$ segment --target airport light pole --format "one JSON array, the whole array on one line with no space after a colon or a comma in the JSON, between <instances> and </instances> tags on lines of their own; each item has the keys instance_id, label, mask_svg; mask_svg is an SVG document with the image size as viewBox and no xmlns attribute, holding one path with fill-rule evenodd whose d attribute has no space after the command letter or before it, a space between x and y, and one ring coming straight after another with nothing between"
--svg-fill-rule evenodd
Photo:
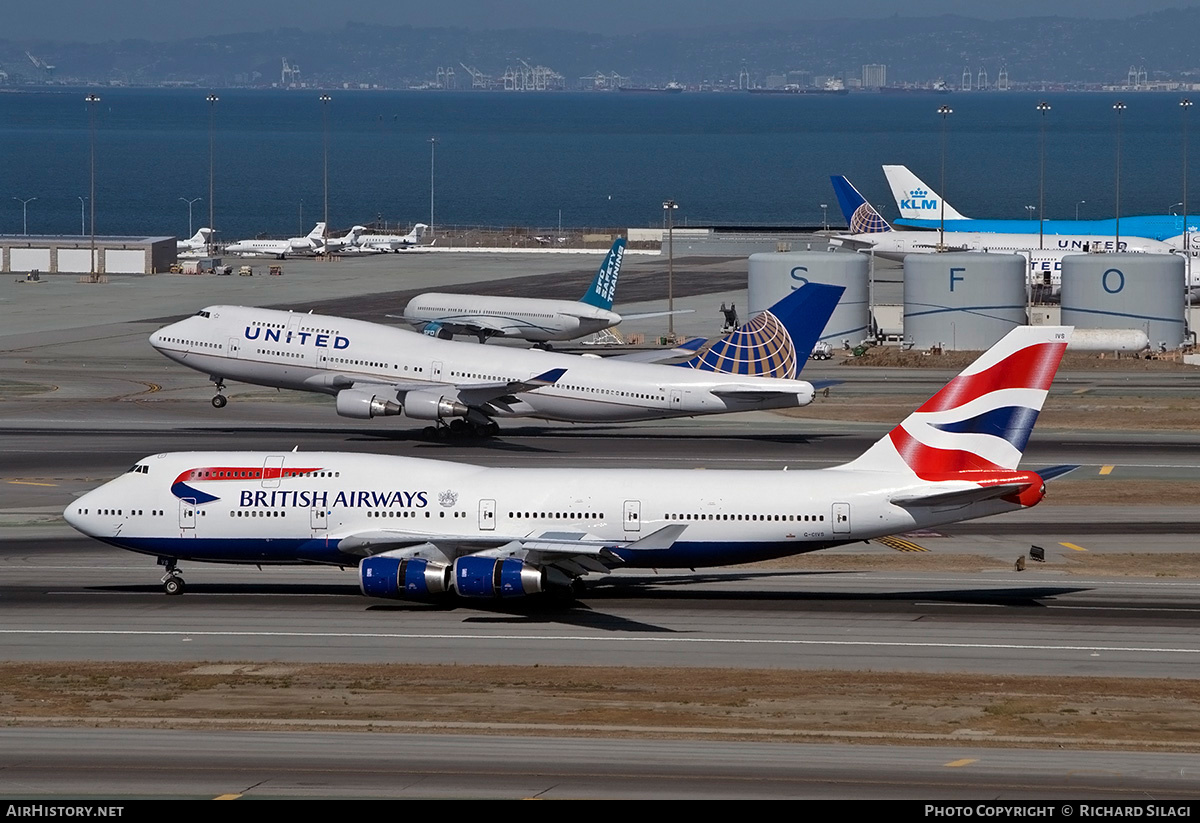
<instances>
[{"instance_id":1,"label":"airport light pole","mask_svg":"<svg viewBox=\"0 0 1200 823\"><path fill-rule=\"evenodd\" d=\"M1027 212L1027 219L1032 221L1032 216L1033 212L1038 208L1032 205L1027 205L1023 208L1025 208Z\"/></svg>"},{"instance_id":2,"label":"airport light pole","mask_svg":"<svg viewBox=\"0 0 1200 823\"><path fill-rule=\"evenodd\" d=\"M1127 107L1121 100L1113 104L1113 109L1116 113L1116 157L1115 180L1115 238L1114 251L1119 252L1120 248L1119 222L1120 218L1120 193L1121 171L1121 142L1123 113Z\"/></svg>"},{"instance_id":3,"label":"airport light pole","mask_svg":"<svg viewBox=\"0 0 1200 823\"><path fill-rule=\"evenodd\" d=\"M90 273L90 282L98 282L95 236L95 117L95 104L100 102L100 96L90 92L84 99L88 103L89 117L90 145Z\"/></svg>"},{"instance_id":4,"label":"airport light pole","mask_svg":"<svg viewBox=\"0 0 1200 823\"><path fill-rule=\"evenodd\" d=\"M27 235L27 204L39 198L35 197L25 199L13 196L12 199L22 202L23 220L23 235Z\"/></svg>"},{"instance_id":5,"label":"airport light pole","mask_svg":"<svg viewBox=\"0 0 1200 823\"><path fill-rule=\"evenodd\" d=\"M329 225L328 210L328 160L329 138L328 104L331 100L331 96L323 92L319 97L322 107L324 142L324 221L325 225L323 237L327 237Z\"/></svg>"},{"instance_id":6,"label":"airport light pole","mask_svg":"<svg viewBox=\"0 0 1200 823\"><path fill-rule=\"evenodd\" d=\"M1183 211L1183 246L1186 270L1186 289L1188 296L1188 326L1191 322L1191 253L1189 241L1189 223L1187 202L1188 192L1188 113L1193 104L1189 98L1183 98L1179 103L1182 114L1182 183L1183 199L1181 203Z\"/></svg>"},{"instance_id":7,"label":"airport light pole","mask_svg":"<svg viewBox=\"0 0 1200 823\"><path fill-rule=\"evenodd\" d=\"M188 233L189 239L193 234L192 205L199 200L204 198L200 197L190 199L183 197L179 197L178 199L187 203L189 211L189 226Z\"/></svg>"},{"instance_id":8,"label":"airport light pole","mask_svg":"<svg viewBox=\"0 0 1200 823\"><path fill-rule=\"evenodd\" d=\"M828 231L827 212L827 204L823 202L820 206L822 210L823 214L822 220L823 230L827 232Z\"/></svg>"},{"instance_id":9,"label":"airport light pole","mask_svg":"<svg viewBox=\"0 0 1200 823\"><path fill-rule=\"evenodd\" d=\"M944 212L946 187L945 186L946 127L948 115L954 112L948 105L942 105L936 110L942 117L941 142L941 156L940 203L939 250L944 250Z\"/></svg>"},{"instance_id":10,"label":"airport light pole","mask_svg":"<svg viewBox=\"0 0 1200 823\"><path fill-rule=\"evenodd\" d=\"M214 144L215 122L215 104L220 100L216 94L210 93L204 98L209 105L209 164L210 168L209 181L209 227L210 232L207 247L210 256L215 250L215 241L216 232L214 221ZM190 233L191 215L189 210L189 231Z\"/></svg>"},{"instance_id":11,"label":"airport light pole","mask_svg":"<svg viewBox=\"0 0 1200 823\"><path fill-rule=\"evenodd\" d=\"M672 200L664 200L663 207L667 221L668 241L668 333L669 342L674 343L674 332L673 321L674 317L673 294L673 212L679 208L678 204Z\"/></svg>"},{"instance_id":12,"label":"airport light pole","mask_svg":"<svg viewBox=\"0 0 1200 823\"><path fill-rule=\"evenodd\" d=\"M1079 206L1086 203L1086 200L1076 201L1075 208L1075 218L1077 222L1079 219Z\"/></svg>"},{"instance_id":13,"label":"airport light pole","mask_svg":"<svg viewBox=\"0 0 1200 823\"><path fill-rule=\"evenodd\" d=\"M1040 101L1035 109L1040 113L1040 165L1039 188L1039 203L1038 207L1039 221L1039 249L1044 249L1044 191L1045 169L1045 129L1046 113L1051 110L1051 106L1045 101Z\"/></svg>"},{"instance_id":14,"label":"airport light pole","mask_svg":"<svg viewBox=\"0 0 1200 823\"><path fill-rule=\"evenodd\" d=\"M85 205L88 198L81 196L77 196L81 203L81 236L86 235Z\"/></svg>"},{"instance_id":15,"label":"airport light pole","mask_svg":"<svg viewBox=\"0 0 1200 823\"><path fill-rule=\"evenodd\" d=\"M434 181L435 153L437 141L436 137L431 137L428 141L431 147L430 174L430 210L429 227L428 229L431 239L434 233Z\"/></svg>"}]
</instances>

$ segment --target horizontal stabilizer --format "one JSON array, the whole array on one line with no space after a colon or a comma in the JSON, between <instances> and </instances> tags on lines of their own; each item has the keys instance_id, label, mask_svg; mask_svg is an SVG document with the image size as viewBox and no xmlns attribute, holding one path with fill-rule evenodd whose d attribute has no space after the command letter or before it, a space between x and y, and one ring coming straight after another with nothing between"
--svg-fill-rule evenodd
<instances>
[{"instance_id":1,"label":"horizontal stabilizer","mask_svg":"<svg viewBox=\"0 0 1200 823\"><path fill-rule=\"evenodd\" d=\"M732 397L747 400L756 399L766 399L778 397L793 396L804 392L803 386L811 384L802 383L795 388L768 388L757 385L726 385L714 387L710 390L712 394L718 397ZM811 388L808 393L811 394Z\"/></svg>"},{"instance_id":2,"label":"horizontal stabilizer","mask_svg":"<svg viewBox=\"0 0 1200 823\"><path fill-rule=\"evenodd\" d=\"M932 492L924 494L907 493L891 498L889 502L902 507L940 507L963 506L999 498L1018 493L1030 485L1027 481L1023 481L962 490Z\"/></svg>"},{"instance_id":3,"label":"horizontal stabilizer","mask_svg":"<svg viewBox=\"0 0 1200 823\"><path fill-rule=\"evenodd\" d=\"M694 313L695 309L682 309L671 311L663 311L632 313L621 313L622 320L636 320L647 319L691 313Z\"/></svg>"},{"instance_id":4,"label":"horizontal stabilizer","mask_svg":"<svg viewBox=\"0 0 1200 823\"><path fill-rule=\"evenodd\" d=\"M1063 464L1042 469L1034 470L1045 482L1055 478L1063 476L1074 471L1081 467L1078 465Z\"/></svg>"}]
</instances>

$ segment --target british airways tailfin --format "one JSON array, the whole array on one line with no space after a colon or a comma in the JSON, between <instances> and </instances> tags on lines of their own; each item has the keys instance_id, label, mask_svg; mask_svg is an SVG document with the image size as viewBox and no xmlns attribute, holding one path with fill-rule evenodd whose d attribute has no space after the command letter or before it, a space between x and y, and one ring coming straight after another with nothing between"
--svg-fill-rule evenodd
<instances>
[{"instance_id":1,"label":"british airways tailfin","mask_svg":"<svg viewBox=\"0 0 1200 823\"><path fill-rule=\"evenodd\" d=\"M856 460L841 468L893 472L917 476L925 480L945 480L968 472L1015 472L1072 333L1072 327L1050 326L1017 326Z\"/></svg>"},{"instance_id":2,"label":"british airways tailfin","mask_svg":"<svg viewBox=\"0 0 1200 823\"><path fill-rule=\"evenodd\" d=\"M618 237L607 254L596 275L580 302L592 306L606 310L611 310L614 298L626 245L626 239Z\"/></svg>"},{"instance_id":3,"label":"british airways tailfin","mask_svg":"<svg viewBox=\"0 0 1200 823\"><path fill-rule=\"evenodd\" d=\"M793 378L798 376L843 294L845 287L816 283L806 283L700 354L678 365L704 371L764 377Z\"/></svg>"},{"instance_id":4,"label":"british airways tailfin","mask_svg":"<svg viewBox=\"0 0 1200 823\"><path fill-rule=\"evenodd\" d=\"M947 220L968 220L947 202L942 201L939 194L934 191L904 165L884 165L883 169L902 218L906 219Z\"/></svg>"},{"instance_id":5,"label":"british airways tailfin","mask_svg":"<svg viewBox=\"0 0 1200 823\"><path fill-rule=\"evenodd\" d=\"M873 206L867 202L846 177L838 175L830 178L840 207L851 234L877 233L890 232L892 228Z\"/></svg>"}]
</instances>

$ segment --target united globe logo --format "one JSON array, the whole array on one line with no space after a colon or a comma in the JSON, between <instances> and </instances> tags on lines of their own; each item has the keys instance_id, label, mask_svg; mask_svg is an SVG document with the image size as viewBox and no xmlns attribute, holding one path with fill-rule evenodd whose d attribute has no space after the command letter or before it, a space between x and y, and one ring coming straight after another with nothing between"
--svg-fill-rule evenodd
<instances>
[{"instance_id":1,"label":"united globe logo","mask_svg":"<svg viewBox=\"0 0 1200 823\"><path fill-rule=\"evenodd\" d=\"M797 355L790 336L783 324L771 312L763 312L728 337L718 341L707 351L689 363L693 368L760 377L795 378L797 373Z\"/></svg>"},{"instance_id":2,"label":"united globe logo","mask_svg":"<svg viewBox=\"0 0 1200 823\"><path fill-rule=\"evenodd\" d=\"M850 224L850 232L856 234L888 232L890 228L887 223L869 203L862 203L855 211L851 217Z\"/></svg>"}]
</instances>

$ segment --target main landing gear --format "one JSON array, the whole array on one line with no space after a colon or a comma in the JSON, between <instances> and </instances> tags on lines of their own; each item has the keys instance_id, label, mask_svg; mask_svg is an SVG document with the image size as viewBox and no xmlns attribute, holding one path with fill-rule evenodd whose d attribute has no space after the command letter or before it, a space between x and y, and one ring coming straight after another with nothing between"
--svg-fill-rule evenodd
<instances>
[{"instance_id":1,"label":"main landing gear","mask_svg":"<svg viewBox=\"0 0 1200 823\"><path fill-rule=\"evenodd\" d=\"M229 400L221 393L225 390L225 383L219 378L214 381L216 386L217 393L211 400L212 406L217 409L224 408Z\"/></svg>"},{"instance_id":2,"label":"main landing gear","mask_svg":"<svg viewBox=\"0 0 1200 823\"><path fill-rule=\"evenodd\" d=\"M174 558L166 558L160 557L157 562L166 568L166 572L161 579L164 591L168 595L181 595L185 590L185 582L180 571L177 568L177 560Z\"/></svg>"},{"instance_id":3,"label":"main landing gear","mask_svg":"<svg viewBox=\"0 0 1200 823\"><path fill-rule=\"evenodd\" d=\"M446 441L452 439L459 439L496 436L500 430L499 424L492 420L479 423L458 418L454 418L449 424L439 420L436 426L425 427L422 433L424 438L429 441Z\"/></svg>"}]
</instances>

